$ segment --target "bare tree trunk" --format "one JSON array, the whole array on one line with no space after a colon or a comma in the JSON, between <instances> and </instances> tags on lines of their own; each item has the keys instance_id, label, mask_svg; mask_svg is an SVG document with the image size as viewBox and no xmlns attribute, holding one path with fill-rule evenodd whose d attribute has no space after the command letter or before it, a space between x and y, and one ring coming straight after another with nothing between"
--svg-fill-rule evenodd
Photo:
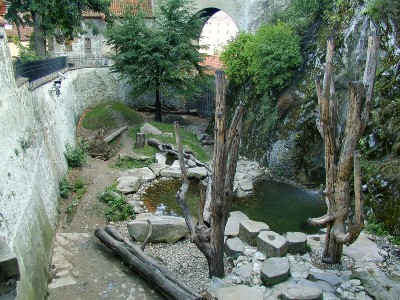
<instances>
[{"instance_id":1,"label":"bare tree trunk","mask_svg":"<svg viewBox=\"0 0 400 300\"><path fill-rule=\"evenodd\" d=\"M226 91L227 83L225 78L225 74L221 71L217 71L216 76L216 88L217 86L215 121L215 142L212 177L209 173L208 184L211 188L211 200L209 205L210 215L210 219L206 218L207 223L203 222L203 211L205 203L205 188L202 189L202 204L200 210L200 219L199 224L195 224L187 206L186 199L186 195L188 184L186 169L184 164L182 147L179 130L179 124L175 124L176 137L178 148L180 165L183 175L183 179L181 188L177 194L177 200L182 208L191 236L193 242L205 256L208 262L210 277L214 276L222 278L224 275L224 265L223 261L224 249L224 231L232 201L233 193L233 181L236 170L236 166L238 159L238 151L240 143L241 126L243 110L242 102L237 109L229 130L227 130L226 121L227 117L226 106Z\"/></svg>"},{"instance_id":2,"label":"bare tree trunk","mask_svg":"<svg viewBox=\"0 0 400 300\"><path fill-rule=\"evenodd\" d=\"M155 111L155 121L160 122L162 122L162 107L161 103L160 86L160 82L158 76L156 79L156 94Z\"/></svg>"},{"instance_id":3,"label":"bare tree trunk","mask_svg":"<svg viewBox=\"0 0 400 300\"><path fill-rule=\"evenodd\" d=\"M363 227L363 208L360 191L360 180L359 153L355 152L358 147L358 142L364 130L369 118L372 95L378 58L379 39L377 35L371 35L369 39L367 58L364 75L364 82L353 82L349 83L350 97L346 125L342 144L339 144L339 137L336 131L337 125L337 102L334 85L332 64L334 51L334 44L332 39L327 41L326 63L323 86L316 79L316 84L320 113L316 120L318 129L323 137L325 145L326 186L324 191L328 210L326 215L320 218L309 219L309 224L316 225L327 225L327 231L322 261L328 263L340 263L344 244L351 244L357 239ZM350 189L350 180L353 168L354 159L354 173L355 207L351 208Z\"/></svg>"},{"instance_id":4,"label":"bare tree trunk","mask_svg":"<svg viewBox=\"0 0 400 300\"><path fill-rule=\"evenodd\" d=\"M37 54L42 58L46 58L46 39L43 30L42 22L42 18L40 14L33 12L33 16L34 32L33 31L34 37L35 49Z\"/></svg>"}]
</instances>

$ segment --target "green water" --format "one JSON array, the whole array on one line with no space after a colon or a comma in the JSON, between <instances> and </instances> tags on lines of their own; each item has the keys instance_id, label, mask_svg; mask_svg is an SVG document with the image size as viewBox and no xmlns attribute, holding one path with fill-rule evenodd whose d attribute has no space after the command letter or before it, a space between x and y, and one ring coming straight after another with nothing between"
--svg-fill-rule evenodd
<instances>
[{"instance_id":1,"label":"green water","mask_svg":"<svg viewBox=\"0 0 400 300\"><path fill-rule=\"evenodd\" d=\"M319 192L306 190L286 184L272 181L261 181L255 185L255 193L251 196L244 198L234 200L231 211L239 210L245 213L250 219L267 223L273 231L280 233L285 233L289 231L299 231L307 233L316 233L318 228L306 225L304 225L306 220L310 217L319 217L326 213L326 206ZM159 183L147 189L143 199L146 206L151 212L155 212L157 206L163 204L167 206L168 213L172 210L182 216L182 212L175 199L175 195L182 183L178 180L167 180ZM191 183L187 196L189 207L195 217L197 217L198 211L199 195L197 183Z\"/></svg>"}]
</instances>

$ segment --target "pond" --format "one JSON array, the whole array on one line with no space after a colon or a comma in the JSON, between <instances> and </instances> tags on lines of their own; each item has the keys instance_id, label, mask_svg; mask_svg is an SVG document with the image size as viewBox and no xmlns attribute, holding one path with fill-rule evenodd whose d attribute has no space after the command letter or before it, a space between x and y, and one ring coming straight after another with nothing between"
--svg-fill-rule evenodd
<instances>
[{"instance_id":1,"label":"pond","mask_svg":"<svg viewBox=\"0 0 400 300\"><path fill-rule=\"evenodd\" d=\"M319 228L313 226L305 225L306 220L310 217L320 217L326 213L326 206L319 192L302 189L288 184L271 181L261 181L255 184L255 191L253 195L247 197L234 200L231 211L239 210L245 213L250 219L267 223L273 231L280 233L285 233L289 231L299 231L307 233L317 233ZM155 212L157 207L163 204L167 207L166 212L174 211L177 215L182 215L179 205L175 199L175 195L181 184L180 180L162 180L147 189L143 199L144 203L150 212ZM192 182L187 195L189 207L195 217L197 217L198 211L199 195L197 183Z\"/></svg>"}]
</instances>

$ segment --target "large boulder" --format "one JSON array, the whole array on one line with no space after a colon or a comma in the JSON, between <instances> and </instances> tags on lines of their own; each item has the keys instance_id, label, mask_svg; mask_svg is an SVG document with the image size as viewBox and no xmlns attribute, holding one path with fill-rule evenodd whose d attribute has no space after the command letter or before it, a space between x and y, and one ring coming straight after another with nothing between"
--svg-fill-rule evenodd
<instances>
[{"instance_id":1,"label":"large boulder","mask_svg":"<svg viewBox=\"0 0 400 300\"><path fill-rule=\"evenodd\" d=\"M128 223L127 227L130 235L137 241L141 242L144 241L148 234L149 230L149 226L147 220L151 221L153 229L149 242L157 243L164 242L170 243L174 243L187 235L189 232L184 218L179 217L167 216L157 216L150 214L142 214L137 217L134 221Z\"/></svg>"},{"instance_id":2,"label":"large boulder","mask_svg":"<svg viewBox=\"0 0 400 300\"><path fill-rule=\"evenodd\" d=\"M160 172L160 176L164 177L169 178L181 179L182 178L182 174L180 169L178 168L172 167L168 167L166 168L161 170Z\"/></svg>"},{"instance_id":3,"label":"large boulder","mask_svg":"<svg viewBox=\"0 0 400 300\"><path fill-rule=\"evenodd\" d=\"M244 244L241 239L237 238L239 237L236 237L232 238L228 238L225 243L225 251L228 256L233 258L237 258L238 256L243 255L244 249Z\"/></svg>"},{"instance_id":4,"label":"large boulder","mask_svg":"<svg viewBox=\"0 0 400 300\"><path fill-rule=\"evenodd\" d=\"M262 300L263 298L262 294L260 292L257 288L258 287L250 287L246 285L237 285L229 287L224 287L219 289L217 295L217 299L220 300L238 300L245 299L258 300Z\"/></svg>"},{"instance_id":5,"label":"large boulder","mask_svg":"<svg viewBox=\"0 0 400 300\"><path fill-rule=\"evenodd\" d=\"M267 223L250 220L244 220L240 222L239 229L239 237L250 245L252 246L256 246L257 244L257 237L261 231L267 231L271 228L266 224Z\"/></svg>"},{"instance_id":6,"label":"large boulder","mask_svg":"<svg viewBox=\"0 0 400 300\"><path fill-rule=\"evenodd\" d=\"M305 233L299 232L288 232L286 236L286 237L288 241L288 248L287 252L290 253L298 253L303 254L306 252L307 236Z\"/></svg>"},{"instance_id":7,"label":"large boulder","mask_svg":"<svg viewBox=\"0 0 400 300\"><path fill-rule=\"evenodd\" d=\"M239 187L245 192L249 192L253 191L254 187L251 180L250 180L246 178L244 179L243 179L239 181L238 182Z\"/></svg>"},{"instance_id":8,"label":"large boulder","mask_svg":"<svg viewBox=\"0 0 400 300\"><path fill-rule=\"evenodd\" d=\"M162 135L162 132L160 130L148 123L146 123L140 128L140 132L143 133L147 134Z\"/></svg>"},{"instance_id":9,"label":"large boulder","mask_svg":"<svg viewBox=\"0 0 400 300\"><path fill-rule=\"evenodd\" d=\"M116 189L124 194L128 194L133 193L138 191L141 185L141 177L133 174L128 175L122 176L117 179L118 184Z\"/></svg>"},{"instance_id":10,"label":"large boulder","mask_svg":"<svg viewBox=\"0 0 400 300\"><path fill-rule=\"evenodd\" d=\"M384 258L380 255L380 251L377 244L368 239L367 235L362 231L359 236L355 242L349 246L343 246L343 254L352 258L357 261L366 262L383 262Z\"/></svg>"},{"instance_id":11,"label":"large boulder","mask_svg":"<svg viewBox=\"0 0 400 300\"><path fill-rule=\"evenodd\" d=\"M289 274L290 264L287 258L283 257L271 257L265 261L262 265L260 273L260 277L264 285L269 287L274 285L285 281L289 278Z\"/></svg>"},{"instance_id":12,"label":"large boulder","mask_svg":"<svg viewBox=\"0 0 400 300\"><path fill-rule=\"evenodd\" d=\"M237 237L239 234L239 224L240 222L245 220L249 220L249 219L243 212L239 211L234 211L232 212L231 212L225 227L225 231L224 235L230 237Z\"/></svg>"},{"instance_id":13,"label":"large boulder","mask_svg":"<svg viewBox=\"0 0 400 300\"><path fill-rule=\"evenodd\" d=\"M150 182L156 178L156 176L152 171L151 169L147 167L142 167L144 168L130 169L128 170L128 174L126 175L133 175L141 178L141 182L144 183Z\"/></svg>"},{"instance_id":14,"label":"large boulder","mask_svg":"<svg viewBox=\"0 0 400 300\"><path fill-rule=\"evenodd\" d=\"M187 171L188 178L191 179L200 180L206 177L207 175L207 169L204 167L192 167L194 168L189 168Z\"/></svg>"},{"instance_id":15,"label":"large boulder","mask_svg":"<svg viewBox=\"0 0 400 300\"><path fill-rule=\"evenodd\" d=\"M271 231L261 231L257 238L257 249L262 252L268 257L281 257L286 255L288 246L288 240L284 237L275 232Z\"/></svg>"},{"instance_id":16,"label":"large boulder","mask_svg":"<svg viewBox=\"0 0 400 300\"><path fill-rule=\"evenodd\" d=\"M168 167L167 165L156 163L154 163L149 166L149 167L153 173L157 176L160 176L160 171Z\"/></svg>"},{"instance_id":17,"label":"large boulder","mask_svg":"<svg viewBox=\"0 0 400 300\"><path fill-rule=\"evenodd\" d=\"M161 153L156 153L154 159L156 164L157 163L162 165L166 165L166 162L167 158L165 154L160 152Z\"/></svg>"}]
</instances>

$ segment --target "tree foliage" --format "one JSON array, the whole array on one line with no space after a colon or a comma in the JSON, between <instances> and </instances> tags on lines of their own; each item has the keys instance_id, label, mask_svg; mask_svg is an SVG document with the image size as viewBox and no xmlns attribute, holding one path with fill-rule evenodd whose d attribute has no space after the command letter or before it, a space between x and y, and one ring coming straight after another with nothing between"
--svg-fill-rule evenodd
<instances>
[{"instance_id":1,"label":"tree foliage","mask_svg":"<svg viewBox=\"0 0 400 300\"><path fill-rule=\"evenodd\" d=\"M199 65L203 58L198 51L199 47L191 41L198 40L201 31L202 19L191 15L194 1L174 0L161 0L158 5L159 10L155 12L154 24L150 25L146 14L139 5L126 11L135 11L135 13L126 13L117 25L107 30L106 35L109 43L116 52L112 57L114 63L111 70L119 73L121 77L127 79L132 86L136 95L149 91L155 92L156 104L156 120L161 122L161 108L160 93L174 91L182 94L192 94L197 91L195 81L202 75L203 67Z\"/></svg>"},{"instance_id":2,"label":"tree foliage","mask_svg":"<svg viewBox=\"0 0 400 300\"><path fill-rule=\"evenodd\" d=\"M55 36L58 41L69 40L73 39L77 34L82 32L81 22L82 20L82 12L87 11L104 12L108 17L110 0L15 0L11 2L6 18L17 26L29 26L34 27L35 42L35 46L39 55L43 56L44 45L46 36Z\"/></svg>"}]
</instances>

